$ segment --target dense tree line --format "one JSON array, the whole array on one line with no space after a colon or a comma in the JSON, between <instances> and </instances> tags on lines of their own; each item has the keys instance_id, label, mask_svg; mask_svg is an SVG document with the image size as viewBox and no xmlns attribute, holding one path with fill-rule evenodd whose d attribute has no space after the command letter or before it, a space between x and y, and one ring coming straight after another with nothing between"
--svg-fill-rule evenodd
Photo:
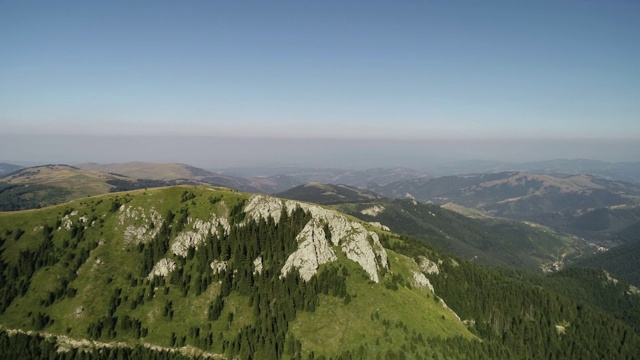
<instances>
[{"instance_id":1,"label":"dense tree line","mask_svg":"<svg viewBox=\"0 0 640 360\"><path fill-rule=\"evenodd\" d=\"M474 321L476 325L473 329L481 338L502 343L521 359L634 359L640 346L640 337L631 327L603 312L598 311L588 304L577 302L557 293L516 278L509 278L499 271L483 268L462 262L455 265L450 262L444 262L442 271L447 276L432 276L431 280L440 295L447 300L448 305L458 313L461 318Z\"/></svg>"},{"instance_id":2,"label":"dense tree line","mask_svg":"<svg viewBox=\"0 0 640 360\"><path fill-rule=\"evenodd\" d=\"M438 359L461 358L486 359L633 359L640 347L636 311L614 285L604 293L599 289L605 280L589 283L596 273L575 269L545 279L507 270L493 269L451 259L407 236L381 235L382 245L418 260L419 255L441 260L440 275L429 275L437 294L469 324L469 329L479 337L478 341L457 337L445 339L428 337L398 321L371 315L386 332L402 333L403 341L392 344L389 335L377 339L375 344L356 345L333 357L320 353L307 352L293 335L289 325L302 312L313 312L320 305L320 294L338 298L347 305L351 300L346 281L352 274L339 262L323 265L309 281L303 281L296 270L282 277L281 270L288 257L298 246L296 237L312 217L299 207L290 213L283 210L277 223L272 217L255 220L244 213L244 201L229 202L231 228L227 231L222 226L207 235L205 241L188 250L186 257L172 255L169 245L178 234L189 226L190 207L198 198L192 191L183 191L175 200L179 205L168 212L156 236L150 242L127 248L137 262L123 279L107 279L103 313L95 315L82 330L91 339L114 341L144 338L151 332L147 317L129 311L144 305L155 312L163 323L177 324L167 333L164 345L173 347L194 346L203 350L243 359ZM30 314L32 330L45 330L55 322L54 304L64 299L75 297L78 290L72 286L78 270L98 245L89 229L79 223L64 231L54 233L55 226L45 225L31 247L23 247L12 263L0 255L0 313L4 312L15 298L26 294L34 274L45 267L60 263L63 269L55 284L42 293L39 310ZM8 334L0 330L0 358L70 359L75 358L122 358L175 359L184 355L136 347L80 351L56 352L53 342L36 335ZM211 294L200 323L177 326L183 322L176 314L183 298L191 299ZM154 265L162 258L171 258L178 266L166 277L146 278ZM382 285L393 291L412 285L398 273L384 275ZM5 230L0 239L0 250L9 242L25 242L24 230L17 228ZM114 198L110 207L115 213L130 197ZM219 272L212 271L212 262L227 264ZM215 205L222 201L222 197L210 197L208 203ZM241 316L250 317L250 321L239 322ZM324 226L327 237L332 237L328 226ZM242 310L235 309L239 300Z\"/></svg>"},{"instance_id":3,"label":"dense tree line","mask_svg":"<svg viewBox=\"0 0 640 360\"><path fill-rule=\"evenodd\" d=\"M9 334L4 330L0 330L0 358L4 359L21 360L108 360L116 359L147 360L185 360L189 359L196 360L203 359L203 357L192 355L186 355L176 351L160 350L155 350L139 345L131 347L120 346L116 347L87 348L85 349L71 348L65 351L58 351L57 340L55 337L48 339L40 335L19 333Z\"/></svg>"},{"instance_id":4,"label":"dense tree line","mask_svg":"<svg viewBox=\"0 0 640 360\"><path fill-rule=\"evenodd\" d=\"M13 211L38 208L64 202L69 195L71 195L71 191L61 188L51 186L34 184L22 185L4 183L0 183L0 211Z\"/></svg>"},{"instance_id":5,"label":"dense tree line","mask_svg":"<svg viewBox=\"0 0 640 360\"><path fill-rule=\"evenodd\" d=\"M489 268L454 259L422 245L410 237L391 238L384 236L380 239L385 246L415 258L422 255L435 259L443 259L439 275L431 274L429 278L436 291L461 318L473 324L470 328L482 341L482 346L469 342L460 348L473 352L475 358L489 355L487 346L506 352L498 358L536 359L635 359L640 345L640 336L634 328L617 319L609 312L603 311L593 306L593 302L570 293L579 287L572 281L564 282L561 274L547 278L517 271L498 268ZM562 292L559 288L568 283L573 285ZM602 281L597 281L590 286L603 286Z\"/></svg>"}]
</instances>

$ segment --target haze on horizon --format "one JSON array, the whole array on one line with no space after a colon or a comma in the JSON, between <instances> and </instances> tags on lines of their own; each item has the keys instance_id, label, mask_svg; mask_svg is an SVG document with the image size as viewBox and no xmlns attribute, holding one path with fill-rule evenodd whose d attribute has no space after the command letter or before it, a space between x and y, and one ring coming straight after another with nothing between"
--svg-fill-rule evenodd
<instances>
[{"instance_id":1,"label":"haze on horizon","mask_svg":"<svg viewBox=\"0 0 640 360\"><path fill-rule=\"evenodd\" d=\"M5 1L0 3L0 88L0 161L29 163L66 162L176 161L207 167L274 165L347 166L424 166L432 163L466 159L525 161L561 158L587 158L612 161L633 161L640 158L640 24L640 4L628 1L511 1L393 2L389 1L321 2L168 2Z\"/></svg>"}]
</instances>

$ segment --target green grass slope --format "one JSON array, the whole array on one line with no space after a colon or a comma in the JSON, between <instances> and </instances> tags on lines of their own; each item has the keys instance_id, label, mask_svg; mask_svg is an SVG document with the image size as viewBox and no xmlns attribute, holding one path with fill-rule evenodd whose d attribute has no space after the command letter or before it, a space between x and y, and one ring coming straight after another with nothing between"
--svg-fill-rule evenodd
<instances>
[{"instance_id":1,"label":"green grass slope","mask_svg":"<svg viewBox=\"0 0 640 360\"><path fill-rule=\"evenodd\" d=\"M107 193L117 189L112 183L130 183L131 179L117 175L83 170L67 165L45 165L20 169L5 175L0 180L0 211L25 209L49 206L75 199Z\"/></svg>"},{"instance_id":2,"label":"green grass slope","mask_svg":"<svg viewBox=\"0 0 640 360\"><path fill-rule=\"evenodd\" d=\"M287 257L296 247L295 237L309 220L309 214L299 209L275 223L271 220L255 222L241 211L249 195L219 188L178 186L96 196L42 209L0 214L0 263L2 289L0 297L0 324L7 329L20 329L104 343L120 343L130 347L145 344L168 348L193 349L230 358L307 358L311 353L336 358L365 351L368 357L384 356L403 347L407 353L424 354L437 342L455 338L470 344L479 343L455 314L441 305L429 288L414 285L413 273L420 271L412 258L389 251L390 271L382 272L380 283L373 283L359 265L341 255L337 261L321 266L317 275L305 283L295 272L281 278L280 271ZM171 248L178 238L194 238L204 223L212 218L228 220L229 228L225 232L223 223L218 223L215 233L210 228L197 248L191 245L181 257ZM161 259L171 260L176 268L165 276L147 276ZM227 261L227 269L215 272L210 265L214 261ZM256 273L253 262L259 256L263 262L263 272ZM424 341L411 347L418 333ZM364 327L369 332L357 332Z\"/></svg>"},{"instance_id":3,"label":"green grass slope","mask_svg":"<svg viewBox=\"0 0 640 360\"><path fill-rule=\"evenodd\" d=\"M571 237L560 234L545 228L504 219L486 218L471 218L433 204L426 204L411 200L379 200L372 202L349 203L334 205L335 208L366 221L377 222L389 227L393 232L407 234L417 238L432 246L473 262L494 266L503 266L535 272L554 271L564 266L566 261L596 250L583 242Z\"/></svg>"}]
</instances>

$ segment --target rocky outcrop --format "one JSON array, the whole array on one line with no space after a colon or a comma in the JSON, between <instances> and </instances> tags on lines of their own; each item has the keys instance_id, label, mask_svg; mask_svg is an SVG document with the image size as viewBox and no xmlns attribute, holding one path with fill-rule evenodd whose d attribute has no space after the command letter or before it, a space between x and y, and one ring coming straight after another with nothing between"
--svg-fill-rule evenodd
<instances>
[{"instance_id":1,"label":"rocky outcrop","mask_svg":"<svg viewBox=\"0 0 640 360\"><path fill-rule=\"evenodd\" d=\"M262 257L258 257L253 261L254 269L254 274L262 274L263 268L263 266Z\"/></svg>"},{"instance_id":2,"label":"rocky outcrop","mask_svg":"<svg viewBox=\"0 0 640 360\"><path fill-rule=\"evenodd\" d=\"M361 214L365 215L374 216L374 217L385 210L385 207L381 205L375 205L371 207L363 210L362 209Z\"/></svg>"},{"instance_id":3,"label":"rocky outcrop","mask_svg":"<svg viewBox=\"0 0 640 360\"><path fill-rule=\"evenodd\" d=\"M419 272L413 272L414 286L418 288L427 288L432 292L434 292L434 288L430 282L423 273Z\"/></svg>"},{"instance_id":4,"label":"rocky outcrop","mask_svg":"<svg viewBox=\"0 0 640 360\"><path fill-rule=\"evenodd\" d=\"M71 216L77 216L79 212L75 211L72 211L71 213L64 216L61 220L60 226L57 231L59 231L63 229L68 230L70 230L73 224L73 221L71 220Z\"/></svg>"},{"instance_id":5,"label":"rocky outcrop","mask_svg":"<svg viewBox=\"0 0 640 360\"><path fill-rule=\"evenodd\" d=\"M166 276L172 271L176 269L176 264L172 259L163 258L155 264L153 268L147 278L150 280L157 276Z\"/></svg>"},{"instance_id":6,"label":"rocky outcrop","mask_svg":"<svg viewBox=\"0 0 640 360\"><path fill-rule=\"evenodd\" d=\"M130 244L146 243L152 240L158 233L163 222L162 216L152 208L147 211L141 207L135 207L123 205L119 208L118 221L119 226L126 226L123 234L125 243Z\"/></svg>"},{"instance_id":7,"label":"rocky outcrop","mask_svg":"<svg viewBox=\"0 0 640 360\"><path fill-rule=\"evenodd\" d=\"M213 271L214 276L215 275L227 269L228 261L218 260L214 260L210 265L210 266Z\"/></svg>"},{"instance_id":8,"label":"rocky outcrop","mask_svg":"<svg viewBox=\"0 0 640 360\"><path fill-rule=\"evenodd\" d=\"M286 276L293 268L297 268L302 278L307 281L313 276L320 265L338 260L328 241L323 227L317 219L311 219L296 238L298 245L297 250L288 257L281 271L282 276Z\"/></svg>"},{"instance_id":9,"label":"rocky outcrop","mask_svg":"<svg viewBox=\"0 0 640 360\"><path fill-rule=\"evenodd\" d=\"M285 200L263 195L253 195L245 208L245 212L254 219L266 218L271 217L278 223L283 210L290 214L298 207L311 214L312 219L296 238L298 242L298 249L290 255L281 272L286 275L293 268L297 268L305 279L309 279L321 264L337 260L334 247L338 248L351 260L359 264L367 273L372 281L378 282L378 268L388 268L387 254L382 246L376 233L368 230L360 223L351 221L341 214L333 210L329 210L317 205L310 204L289 200ZM326 236L324 228L326 224L331 236ZM330 243L327 238L331 239Z\"/></svg>"},{"instance_id":10,"label":"rocky outcrop","mask_svg":"<svg viewBox=\"0 0 640 360\"><path fill-rule=\"evenodd\" d=\"M390 228L384 225L379 222L369 222L369 224L381 230L386 231L391 231Z\"/></svg>"},{"instance_id":11,"label":"rocky outcrop","mask_svg":"<svg viewBox=\"0 0 640 360\"><path fill-rule=\"evenodd\" d=\"M214 214L212 214L210 219L207 221L189 219L189 223L193 222L191 231L184 231L177 235L171 247L172 253L179 256L186 257L188 253L188 249L192 247L197 249L198 245L204 242L209 233L216 235L218 231L218 227L222 227L227 234L231 228L226 217L218 217Z\"/></svg>"},{"instance_id":12,"label":"rocky outcrop","mask_svg":"<svg viewBox=\"0 0 640 360\"><path fill-rule=\"evenodd\" d=\"M420 256L419 259L419 266L421 271L427 274L439 274L439 269L436 263L426 258L427 257Z\"/></svg>"}]
</instances>

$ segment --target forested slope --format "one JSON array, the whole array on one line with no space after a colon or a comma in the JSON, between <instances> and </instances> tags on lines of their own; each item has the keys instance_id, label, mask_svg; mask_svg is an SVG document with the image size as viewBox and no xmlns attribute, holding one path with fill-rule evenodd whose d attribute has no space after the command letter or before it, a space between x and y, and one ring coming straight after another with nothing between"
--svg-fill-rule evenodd
<instances>
[{"instance_id":1,"label":"forested slope","mask_svg":"<svg viewBox=\"0 0 640 360\"><path fill-rule=\"evenodd\" d=\"M513 272L487 268L456 259L429 248L409 237L396 235L321 206L209 187L178 186L93 197L39 210L0 214L0 356L7 358L178 358L189 356L253 359L436 359L465 359L634 358L640 345L639 333L621 317L591 303L560 294L551 288Z\"/></svg>"}]
</instances>

